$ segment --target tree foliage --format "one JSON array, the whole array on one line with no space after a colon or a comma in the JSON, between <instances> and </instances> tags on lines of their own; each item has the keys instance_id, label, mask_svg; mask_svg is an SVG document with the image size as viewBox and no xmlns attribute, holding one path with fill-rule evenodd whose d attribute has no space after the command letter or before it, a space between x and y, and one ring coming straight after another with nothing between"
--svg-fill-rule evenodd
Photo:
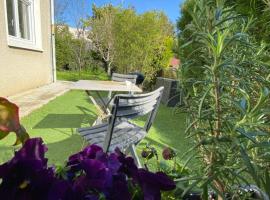
<instances>
[{"instance_id":1,"label":"tree foliage","mask_svg":"<svg viewBox=\"0 0 270 200\"><path fill-rule=\"evenodd\" d=\"M68 64L71 64L72 66L73 61L72 56L73 58L72 49L70 48L70 44L72 41L72 34L69 32L68 27L69 26L56 26L55 29L55 39L56 57L56 64L58 69L59 69Z\"/></svg>"},{"instance_id":2,"label":"tree foliage","mask_svg":"<svg viewBox=\"0 0 270 200\"><path fill-rule=\"evenodd\" d=\"M81 70L85 70L90 67L89 66L97 64L94 61L94 56L92 53L90 46L91 44L89 40L87 40L85 34L86 34L85 29L77 29L77 31L76 35L73 35L70 31L68 26L64 24L57 24L56 26L55 37L56 41L55 45L56 49L56 64L58 69L69 69L81 71Z\"/></svg>"},{"instance_id":3,"label":"tree foliage","mask_svg":"<svg viewBox=\"0 0 270 200\"><path fill-rule=\"evenodd\" d=\"M85 22L87 27L88 25L90 29L90 33L88 37L89 37L92 42L92 46L94 51L98 53L105 65L105 69L110 76L111 72L112 64L113 63L115 55L115 33L113 29L114 25L116 9L111 5L106 6L99 8L94 5L93 6L92 10L93 14L93 15L90 19Z\"/></svg>"},{"instance_id":4,"label":"tree foliage","mask_svg":"<svg viewBox=\"0 0 270 200\"><path fill-rule=\"evenodd\" d=\"M173 31L173 27L164 13L155 11L150 11L139 15L133 8L128 8L114 7L112 5L108 5L98 8L93 6L93 16L87 21L91 31L89 36L93 43L96 51L99 53L101 58L106 64L108 72L108 66L121 73L127 73L135 71L139 71L145 73L147 80L151 82L159 70L163 67L167 67L169 63L169 59L173 56L172 50L174 38Z\"/></svg>"}]
</instances>

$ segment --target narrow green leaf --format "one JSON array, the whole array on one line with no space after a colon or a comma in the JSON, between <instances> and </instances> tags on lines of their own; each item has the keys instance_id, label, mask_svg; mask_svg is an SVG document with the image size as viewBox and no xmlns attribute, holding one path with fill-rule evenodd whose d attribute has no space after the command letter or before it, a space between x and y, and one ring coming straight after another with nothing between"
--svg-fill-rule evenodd
<instances>
[{"instance_id":1,"label":"narrow green leaf","mask_svg":"<svg viewBox=\"0 0 270 200\"><path fill-rule=\"evenodd\" d=\"M201 119L202 107L205 100L209 92L210 92L212 88L211 84L207 89L200 101L198 112L198 118Z\"/></svg>"},{"instance_id":2,"label":"narrow green leaf","mask_svg":"<svg viewBox=\"0 0 270 200\"><path fill-rule=\"evenodd\" d=\"M194 157L197 153L196 150L194 153L189 156L185 162L182 167L182 169L180 173L180 174L183 173L183 172L188 164Z\"/></svg>"},{"instance_id":3,"label":"narrow green leaf","mask_svg":"<svg viewBox=\"0 0 270 200\"><path fill-rule=\"evenodd\" d=\"M245 150L243 146L243 143L240 147L240 152L243 160L245 164L246 165L250 175L251 175L254 181L256 182L257 186L260 186L260 181L255 169L251 162L251 161Z\"/></svg>"},{"instance_id":4,"label":"narrow green leaf","mask_svg":"<svg viewBox=\"0 0 270 200\"><path fill-rule=\"evenodd\" d=\"M270 186L269 188L270 184L270 177L268 169L265 169L265 175L264 173L265 177L265 183L264 188L266 192L268 195L269 197L270 195Z\"/></svg>"},{"instance_id":5,"label":"narrow green leaf","mask_svg":"<svg viewBox=\"0 0 270 200\"><path fill-rule=\"evenodd\" d=\"M237 128L236 131L242 135L250 140L254 143L257 143L256 139L251 135L248 133L242 128Z\"/></svg>"},{"instance_id":6,"label":"narrow green leaf","mask_svg":"<svg viewBox=\"0 0 270 200\"><path fill-rule=\"evenodd\" d=\"M263 142L262 142L254 144L251 145L251 148L257 147L260 148L270 148L270 142L265 142L267 141Z\"/></svg>"},{"instance_id":7,"label":"narrow green leaf","mask_svg":"<svg viewBox=\"0 0 270 200\"><path fill-rule=\"evenodd\" d=\"M201 179L195 181L190 185L183 191L182 196L183 197L190 191L195 187L201 182Z\"/></svg>"}]
</instances>

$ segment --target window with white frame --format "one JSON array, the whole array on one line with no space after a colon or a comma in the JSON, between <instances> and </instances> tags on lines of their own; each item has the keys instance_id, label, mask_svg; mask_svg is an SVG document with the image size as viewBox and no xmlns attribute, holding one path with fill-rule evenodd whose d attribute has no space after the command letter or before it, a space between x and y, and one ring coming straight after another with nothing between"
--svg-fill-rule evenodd
<instances>
[{"instance_id":1,"label":"window with white frame","mask_svg":"<svg viewBox=\"0 0 270 200\"><path fill-rule=\"evenodd\" d=\"M6 0L6 14L7 22L8 44L10 46L20 47L23 48L41 50L41 42L40 23L40 19L39 0Z\"/></svg>"}]
</instances>

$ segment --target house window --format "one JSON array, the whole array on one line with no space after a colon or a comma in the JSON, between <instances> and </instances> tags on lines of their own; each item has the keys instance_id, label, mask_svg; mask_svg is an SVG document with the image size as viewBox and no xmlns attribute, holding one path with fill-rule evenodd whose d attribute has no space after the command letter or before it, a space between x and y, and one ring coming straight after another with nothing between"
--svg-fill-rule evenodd
<instances>
[{"instance_id":1,"label":"house window","mask_svg":"<svg viewBox=\"0 0 270 200\"><path fill-rule=\"evenodd\" d=\"M8 41L8 45L11 46L29 49L41 50L41 45L40 22L40 17L39 0L6 0L6 9L7 25Z\"/></svg>"}]
</instances>

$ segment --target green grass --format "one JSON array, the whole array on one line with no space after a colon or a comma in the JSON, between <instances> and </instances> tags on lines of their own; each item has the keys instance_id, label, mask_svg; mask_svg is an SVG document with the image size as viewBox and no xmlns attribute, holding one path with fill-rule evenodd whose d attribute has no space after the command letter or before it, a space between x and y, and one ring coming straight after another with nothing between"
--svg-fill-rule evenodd
<instances>
[{"instance_id":1,"label":"green grass","mask_svg":"<svg viewBox=\"0 0 270 200\"><path fill-rule=\"evenodd\" d=\"M96 118L96 109L89 101L87 96L84 92L78 91L71 91L57 98L41 108L33 112L28 116L23 118L21 121L30 134L30 137L42 137L48 148L47 156L50 164L63 164L69 155L78 151L83 147L83 140L76 132L76 128L83 127L91 125ZM176 150L180 156L189 148L189 144L184 135L184 114L173 115L173 110L162 105L161 105L156 119L147 137L139 144L138 153L144 147L146 143L149 143L156 147L158 152L161 152L163 147L170 146ZM9 136L0 142L0 163L3 163L11 158L15 149L11 146L15 140L15 134L10 134ZM136 120L136 123L143 124L144 118Z\"/></svg>"},{"instance_id":2,"label":"green grass","mask_svg":"<svg viewBox=\"0 0 270 200\"><path fill-rule=\"evenodd\" d=\"M80 71L82 72L74 71L57 71L57 79L60 80L72 81L85 80L108 80L108 76L107 75L104 71L98 70L96 72L88 70L86 71Z\"/></svg>"}]
</instances>

